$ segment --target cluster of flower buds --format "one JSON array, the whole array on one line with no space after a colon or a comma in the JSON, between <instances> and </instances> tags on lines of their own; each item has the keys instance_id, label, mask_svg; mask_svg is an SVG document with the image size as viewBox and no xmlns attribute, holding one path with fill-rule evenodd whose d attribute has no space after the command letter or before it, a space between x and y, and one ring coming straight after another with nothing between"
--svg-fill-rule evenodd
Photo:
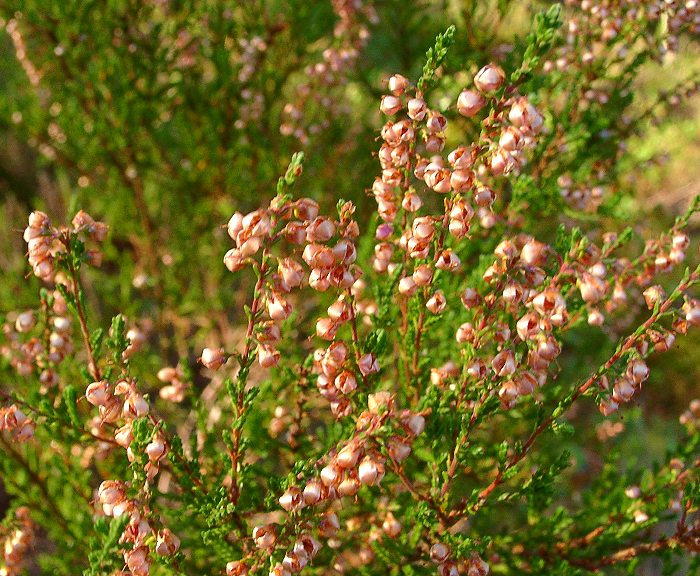
<instances>
[{"instance_id":1,"label":"cluster of flower buds","mask_svg":"<svg viewBox=\"0 0 700 576\"><path fill-rule=\"evenodd\" d=\"M321 548L320 542L310 535L305 533L300 535L296 540L291 548L286 552L282 562L273 566L270 571L270 576L288 576L300 572L317 555Z\"/></svg>"},{"instance_id":2,"label":"cluster of flower buds","mask_svg":"<svg viewBox=\"0 0 700 576\"><path fill-rule=\"evenodd\" d=\"M330 115L336 115L341 112L332 93L334 88L342 86L354 69L359 56L369 37L367 22L376 21L376 14L371 3L358 0L333 0L332 5L338 19L334 29L335 46L331 46L323 50L320 61L305 67L304 72L295 88L294 100L286 103L283 109L283 121L280 126L280 133L286 136L292 136L304 145L308 144L310 135L320 132L329 125ZM310 111L314 106L321 116L316 119L310 117Z\"/></svg>"},{"instance_id":3,"label":"cluster of flower buds","mask_svg":"<svg viewBox=\"0 0 700 576\"><path fill-rule=\"evenodd\" d=\"M178 367L164 367L158 371L157 376L158 380L162 382L166 385L161 388L159 392L160 397L170 402L179 403L184 399L184 395L187 385L182 370Z\"/></svg>"},{"instance_id":4,"label":"cluster of flower buds","mask_svg":"<svg viewBox=\"0 0 700 576\"><path fill-rule=\"evenodd\" d=\"M621 376L616 379L612 387L612 391L609 397L602 399L599 408L602 414L606 416L610 415L617 411L620 404L627 403L632 399L636 392L640 390L643 383L649 376L649 369L643 359L636 358L629 361L625 371ZM598 384L601 389L608 391L610 387L608 378L604 376L599 380Z\"/></svg>"},{"instance_id":5,"label":"cluster of flower buds","mask_svg":"<svg viewBox=\"0 0 700 576\"><path fill-rule=\"evenodd\" d=\"M432 545L430 549L430 559L439 566L437 572L439 576L458 576L460 573L457 563L450 558L451 554L450 548L443 543L439 542ZM487 576L490 570L489 565L475 552L467 562L466 571L467 576Z\"/></svg>"},{"instance_id":6,"label":"cluster of flower buds","mask_svg":"<svg viewBox=\"0 0 700 576\"><path fill-rule=\"evenodd\" d=\"M314 352L314 372L318 374L317 379L317 386L320 393L323 397L330 401L333 414L338 418L349 415L353 409L349 397L356 389L358 385L357 378L350 360L349 348L342 340L334 340L327 349L319 348Z\"/></svg>"},{"instance_id":7,"label":"cluster of flower buds","mask_svg":"<svg viewBox=\"0 0 700 576\"><path fill-rule=\"evenodd\" d=\"M577 210L582 211L595 212L601 203L604 197L604 189L602 185L596 185L592 186L585 183L574 183L573 179L568 175L563 175L558 178L557 182L560 188L560 194L566 201L571 206Z\"/></svg>"},{"instance_id":8,"label":"cluster of flower buds","mask_svg":"<svg viewBox=\"0 0 700 576\"><path fill-rule=\"evenodd\" d=\"M9 431L12 435L13 439L19 442L23 442L29 440L34 436L35 424L32 419L28 418L16 405L13 404L6 408L0 408L0 432Z\"/></svg>"},{"instance_id":9,"label":"cluster of flower buds","mask_svg":"<svg viewBox=\"0 0 700 576\"><path fill-rule=\"evenodd\" d=\"M169 556L177 552L180 546L180 540L173 532L166 528L156 532L151 526L140 510L136 501L128 498L126 485L119 481L108 480L101 483L97 492L97 499L105 515L116 517L127 515L129 520L119 540L120 544L128 544L132 547L124 551L124 561L133 576L145 576L149 573L152 560L147 540L154 537L156 553L163 556Z\"/></svg>"},{"instance_id":10,"label":"cluster of flower buds","mask_svg":"<svg viewBox=\"0 0 700 576\"><path fill-rule=\"evenodd\" d=\"M41 337L31 337L26 341L22 335L30 335L37 323L37 314L30 310L18 313L14 319L14 323L4 324L3 329L6 342L1 351L20 376L26 377L36 373L41 383L40 393L44 393L58 384L57 365L73 352L73 347L71 335L72 325L65 300L59 290L54 290L50 298L51 308L47 307L44 314L46 325L50 331L44 331ZM68 280L59 272L54 280L67 285Z\"/></svg>"},{"instance_id":11,"label":"cluster of flower buds","mask_svg":"<svg viewBox=\"0 0 700 576\"><path fill-rule=\"evenodd\" d=\"M34 275L46 282L51 282L56 272L55 265L55 253L63 248L56 240L58 232L51 224L49 217L44 212L36 211L30 214L28 223L23 236L28 245L28 260L33 270Z\"/></svg>"},{"instance_id":12,"label":"cluster of flower buds","mask_svg":"<svg viewBox=\"0 0 700 576\"><path fill-rule=\"evenodd\" d=\"M229 236L236 242L236 247L228 251L224 257L224 263L231 272L238 271L244 267L247 259L258 252L272 231L272 222L269 214L264 209L259 209L246 215L236 212L230 219L227 227Z\"/></svg>"},{"instance_id":13,"label":"cluster of flower buds","mask_svg":"<svg viewBox=\"0 0 700 576\"><path fill-rule=\"evenodd\" d=\"M679 418L680 423L691 431L696 429L700 429L700 399L693 399L690 403L688 409L681 414Z\"/></svg>"},{"instance_id":14,"label":"cluster of flower buds","mask_svg":"<svg viewBox=\"0 0 700 576\"><path fill-rule=\"evenodd\" d=\"M254 74L257 66L261 58L267 50L268 46L264 39L259 36L254 36L249 39L244 38L239 39L238 43L240 47L240 53L238 54L240 62L240 69L238 73L238 79L240 83L244 84L248 83Z\"/></svg>"},{"instance_id":15,"label":"cluster of flower buds","mask_svg":"<svg viewBox=\"0 0 700 576\"><path fill-rule=\"evenodd\" d=\"M28 245L28 260L36 276L46 282L52 282L56 276L55 258L58 253L65 251L65 246L58 240L62 232L53 227L49 218L44 212L36 211L30 214L27 227L24 232L24 239ZM90 215L82 210L75 215L72 222L73 228L64 232L71 234L78 234L83 233L92 240L98 243L103 242L109 229L104 223L95 221ZM102 261L102 254L98 248L86 250L85 256L87 262L98 267Z\"/></svg>"},{"instance_id":16,"label":"cluster of flower buds","mask_svg":"<svg viewBox=\"0 0 700 576\"><path fill-rule=\"evenodd\" d=\"M24 507L20 507L15 510L15 525L4 543L4 566L0 566L0 576L18 576L23 573L23 564L27 552L34 542L34 525L30 517L28 508Z\"/></svg>"},{"instance_id":17,"label":"cluster of flower buds","mask_svg":"<svg viewBox=\"0 0 700 576\"><path fill-rule=\"evenodd\" d=\"M491 155L490 166L493 175L507 174L514 170L518 170L526 161L524 150L535 145L535 137L542 129L544 122L543 118L526 97L522 96L516 98L512 101L508 115L509 125L503 127L499 137L498 144Z\"/></svg>"},{"instance_id":18,"label":"cluster of flower buds","mask_svg":"<svg viewBox=\"0 0 700 576\"><path fill-rule=\"evenodd\" d=\"M281 206L274 202L268 210L258 210L245 216L239 213L234 214L228 223L228 232L238 245L225 254L224 262L230 271L240 270L266 242L282 237L293 247L300 247L302 260L310 267L308 283L314 290L325 291L332 287L340 291L348 291L359 278L359 270L354 264L357 254L354 242L359 233L358 224L353 220L354 205L348 201L340 207L338 220L319 215L319 205L311 199L303 198ZM260 271L267 281L255 305L255 334L257 359L262 368L276 367L281 355L274 345L281 338L280 325L292 314L292 305L287 295L306 281L304 268L293 254L277 258L277 270L273 274L266 259ZM332 341L339 327L351 319L351 302L342 295L328 310L329 317L318 320L316 327L319 337ZM206 349L202 356L202 363L214 370L225 362L224 350ZM257 316L264 304L267 319L258 320ZM278 221L286 221L285 226L276 234L275 228Z\"/></svg>"},{"instance_id":19,"label":"cluster of flower buds","mask_svg":"<svg viewBox=\"0 0 700 576\"><path fill-rule=\"evenodd\" d=\"M316 506L348 496L355 496L362 486L377 486L382 480L386 471L386 460L380 453L378 442L383 442L378 431L390 423L398 427L398 431L387 440L386 449L393 463L401 463L410 453L413 440L424 431L425 419L421 414L395 409L393 396L387 392L377 392L368 396L368 409L358 416L355 435L344 443L338 450L331 454L329 461L321 470L318 477L308 481L304 487L290 486L279 499L280 504L288 513L293 513L307 506ZM329 520L325 515L319 526L319 534L327 537L329 531L323 523L328 524Z\"/></svg>"},{"instance_id":20,"label":"cluster of flower buds","mask_svg":"<svg viewBox=\"0 0 700 576\"><path fill-rule=\"evenodd\" d=\"M114 430L114 438L116 443L126 450L129 461L132 462L136 459L131 447L134 437L131 424L135 419L147 416L149 412L149 404L139 391L134 380L130 379L121 379L115 385L113 391L109 381L102 380L91 383L86 390L86 398L89 403L98 407L102 424L123 424ZM159 471L159 463L164 457L167 450L166 441L160 432L156 432L145 450L148 460L144 468L148 480L152 480Z\"/></svg>"},{"instance_id":21,"label":"cluster of flower buds","mask_svg":"<svg viewBox=\"0 0 700 576\"><path fill-rule=\"evenodd\" d=\"M302 256L303 260L311 269L308 282L313 289L324 292L331 287L341 291L350 289L359 277L359 269L354 265L357 255L355 240L359 233L359 227L353 218L355 207L351 202L346 202L340 209L339 221L335 221L327 217L317 216L312 219L305 228L305 245ZM332 340L339 325L350 320L349 307L342 301L329 309L329 319L317 322L317 333L321 338Z\"/></svg>"},{"instance_id":22,"label":"cluster of flower buds","mask_svg":"<svg viewBox=\"0 0 700 576\"><path fill-rule=\"evenodd\" d=\"M467 368L468 375L478 381L489 378L498 383L501 402L506 409L514 406L518 398L530 394L547 380L549 366L561 352L560 345L553 333L554 329L562 326L568 320L567 303L555 283L541 288L546 275L541 267L546 256L545 246L526 235L520 235L512 239L505 239L495 247L496 261L484 271L483 278L493 289L482 297L472 287L465 290L461 298L464 307L473 314L479 315L484 301L495 309L496 303L514 317L514 326L495 317L488 320L481 318L478 322L468 321L459 326L456 333L456 342L482 349L487 345L496 346L495 354L489 358L475 358ZM439 370L434 376L438 384L442 378ZM519 356L525 356L527 362L518 362ZM521 354L517 347L524 348Z\"/></svg>"}]
</instances>

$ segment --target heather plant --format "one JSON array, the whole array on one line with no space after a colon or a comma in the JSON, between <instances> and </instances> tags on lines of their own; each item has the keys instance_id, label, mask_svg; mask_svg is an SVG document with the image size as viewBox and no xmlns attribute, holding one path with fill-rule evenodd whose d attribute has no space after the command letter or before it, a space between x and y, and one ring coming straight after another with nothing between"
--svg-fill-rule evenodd
<instances>
[{"instance_id":1,"label":"heather plant","mask_svg":"<svg viewBox=\"0 0 700 576\"><path fill-rule=\"evenodd\" d=\"M438 34L417 68L389 75L378 94L373 166L366 196L314 198L313 141L332 131L338 115L352 118L352 102L341 97L383 16L381 4L335 1L336 22L320 58L289 79L292 91L275 103L250 93L235 110L241 139L216 140L240 165L217 166L218 191L184 203L209 203L279 167L281 151L249 136L267 122L303 151L290 154L276 186L257 186L259 206L231 210L214 225L210 222L221 210L207 205L193 228L168 230L175 245L210 223L218 251L196 252L193 278L211 281L205 292L178 303L178 275L160 272L183 255L159 244L159 221L151 220L148 196L164 202L182 172L149 173L147 191L135 166L119 164L124 149L108 141L114 132L131 135L126 154L141 154L145 145L162 161L182 143L138 140L139 114L125 133L116 123L93 127L105 147L86 159L102 165L133 192L143 233L126 247L109 239L131 222L75 208L69 225L33 209L25 226L27 284L35 290L34 303L6 312L2 335L0 463L12 506L3 523L4 574L19 574L35 565L64 574L398 574L440 575L638 573L652 565L665 574L689 574L700 569L700 403L691 401L650 463L630 452L650 387L663 387L663 375L649 369L700 326L699 268L689 232L700 206L698 197L662 232L652 235L633 218L628 143L697 89L692 78L670 88L649 105L635 102L635 79L641 66L661 67L663 58L697 35L700 16L695 2L583 2L550 5L533 17L530 32L504 55L465 60L457 25ZM205 56L218 22L242 30L248 10L244 4L217 20L198 19L200 36L161 46L190 88L233 94L261 73L276 77L265 55L273 41L263 35L211 48L231 52L238 80L213 73ZM174 38L168 27L203 11L157 2L147 4L152 31L128 30L145 42ZM32 63L18 19L7 27L29 82L40 85L43 68ZM137 301L105 322L115 284ZM197 114L182 101L178 108L165 101L156 117ZM224 121L216 116L187 137L215 138L207 129ZM149 70L137 90L156 89L162 75ZM106 106L93 122L117 121L119 113ZM222 206L252 201L244 195L227 199ZM122 47L120 33L108 45Z\"/></svg>"}]
</instances>

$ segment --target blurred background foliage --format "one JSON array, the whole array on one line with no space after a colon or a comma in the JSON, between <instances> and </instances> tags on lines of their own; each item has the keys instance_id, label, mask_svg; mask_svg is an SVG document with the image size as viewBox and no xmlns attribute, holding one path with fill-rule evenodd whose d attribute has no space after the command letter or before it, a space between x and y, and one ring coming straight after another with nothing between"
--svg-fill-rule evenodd
<instances>
[{"instance_id":1,"label":"blurred background foliage","mask_svg":"<svg viewBox=\"0 0 700 576\"><path fill-rule=\"evenodd\" d=\"M519 55L535 13L552 3L533 0L383 0L371 6L337 0L246 0L240 3L215 0L128 0L92 1L0 0L0 145L0 227L1 309L6 312L34 306L39 282L28 274L21 232L31 209L44 209L56 223L67 222L79 207L111 226L101 270L86 272L87 294L94 324L105 326L118 311L147 332L150 346L138 361L147 386L153 384L157 368L180 361L193 367L208 335L216 333L222 343L236 340L252 278L230 275L220 261L230 243L222 226L235 210L249 211L273 196L276 182L294 152L304 150L306 162L297 190L331 209L341 197L355 201L363 230L370 230L376 203L367 193L379 168L375 153L381 121L378 106L389 76L397 72L416 80L435 35L454 23L458 32L444 68L465 83L487 61L504 62L508 72L511 54ZM692 94L649 117L626 142L627 153L616 168L617 202L613 227L633 222L636 231L648 237L666 228L700 190L700 104ZM652 361L652 379L640 399L644 411L627 413L628 433L615 440L637 439L623 448L631 460L645 465L663 454L668 430L677 428L677 415L700 390L698 333L691 332L672 353ZM676 53L641 67L633 80L631 109L639 113L680 86L696 86L700 73L699 45L683 40ZM608 338L582 339L572 332L560 380L574 381L612 349ZM583 414L592 442L606 440L605 430L596 432L599 414ZM554 219L535 223L551 237L559 220L571 225L576 218L559 212ZM594 110L605 120L616 113L615 101ZM639 318L624 318L618 329L636 325L646 311L639 309ZM328 55L341 59L338 69L328 73ZM582 444L569 442L576 458ZM689 232L698 236L698 222L692 222Z\"/></svg>"}]
</instances>

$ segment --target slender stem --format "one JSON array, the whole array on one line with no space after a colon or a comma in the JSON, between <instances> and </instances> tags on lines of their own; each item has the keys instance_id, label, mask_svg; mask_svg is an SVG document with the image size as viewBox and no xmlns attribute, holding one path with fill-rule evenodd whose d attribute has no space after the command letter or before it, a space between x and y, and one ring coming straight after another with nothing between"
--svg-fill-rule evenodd
<instances>
[{"instance_id":1,"label":"slender stem","mask_svg":"<svg viewBox=\"0 0 700 576\"><path fill-rule=\"evenodd\" d=\"M254 294L246 333L244 350L239 359L238 388L236 402L236 419L240 420L245 411L245 381L253 360L252 354L254 340L253 335L257 317L261 309L263 297L263 285L268 271L267 262L269 255L269 248L264 248L258 272L258 278L254 290ZM230 499L236 505L240 496L240 488L238 484L238 466L240 457L241 427L237 426L233 429L232 438L233 447L229 454L231 461L231 476Z\"/></svg>"},{"instance_id":2,"label":"slender stem","mask_svg":"<svg viewBox=\"0 0 700 576\"><path fill-rule=\"evenodd\" d=\"M350 307L351 330L353 347L358 365L361 357L361 352L359 342L356 309L354 297L350 288L346 291ZM366 389L367 383L367 378L361 371L360 373Z\"/></svg>"},{"instance_id":3,"label":"slender stem","mask_svg":"<svg viewBox=\"0 0 700 576\"><path fill-rule=\"evenodd\" d=\"M80 291L80 280L78 272L69 257L67 260L69 273L71 278L71 287L84 345L88 358L88 369L92 378L96 381L101 380L101 373L95 358L90 340L90 336L85 313L82 303ZM70 242L67 236L62 239L64 244L70 253Z\"/></svg>"}]
</instances>

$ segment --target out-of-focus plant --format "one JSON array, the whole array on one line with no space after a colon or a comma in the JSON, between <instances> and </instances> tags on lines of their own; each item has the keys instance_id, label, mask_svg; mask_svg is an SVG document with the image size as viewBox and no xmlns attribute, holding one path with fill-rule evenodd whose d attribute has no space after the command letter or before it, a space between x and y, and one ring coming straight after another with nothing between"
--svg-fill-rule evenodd
<instances>
[{"instance_id":1,"label":"out-of-focus plant","mask_svg":"<svg viewBox=\"0 0 700 576\"><path fill-rule=\"evenodd\" d=\"M697 570L700 545L700 406L693 400L649 467L630 460L625 442L633 441L652 354L665 353L700 322L700 301L692 295L700 276L688 233L699 199L656 237L640 234L631 211L625 148L673 100L693 96L695 84L671 85L649 109L634 105L636 74L697 34L699 14L695 1L591 2L583 0L537 12L529 33L498 55L490 50L475 18L489 9L499 23L513 8L506 3L468 2L423 57L379 86L361 57L397 5L339 1L313 9L306 3L113 3L100 14L84 5L27 2L4 23L36 100L21 108L39 117L14 116L29 141L65 174L81 174L69 203L73 213L84 201L104 222L79 209L67 227L35 209L22 235L39 301L6 313L2 342L0 463L13 510L5 519L5 574L19 574L28 562L64 574L327 573L448 575L634 573L647 556L663 561L665 574ZM376 175L366 198L346 158L375 147ZM381 93L379 143L365 133L373 118L354 97L361 88ZM355 201L320 197L320 183L350 191ZM343 135L333 132L360 111L366 114ZM197 236L218 228L217 243L201 242ZM319 149L332 141L344 145L332 154ZM64 77L60 102L50 91ZM413 29L412 15L394 21ZM365 147L349 145L360 134Z\"/></svg>"}]
</instances>

